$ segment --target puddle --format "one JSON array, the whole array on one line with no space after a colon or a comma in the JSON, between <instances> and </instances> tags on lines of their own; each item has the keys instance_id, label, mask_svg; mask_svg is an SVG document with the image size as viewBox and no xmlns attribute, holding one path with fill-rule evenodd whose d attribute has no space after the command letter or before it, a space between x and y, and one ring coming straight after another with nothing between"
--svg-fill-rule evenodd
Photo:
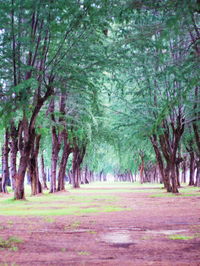
<instances>
[{"instance_id":1,"label":"puddle","mask_svg":"<svg viewBox=\"0 0 200 266\"><path fill-rule=\"evenodd\" d=\"M180 233L185 232L188 230L182 229L180 230L157 230L159 231L155 230L147 230L146 233L157 234L171 235Z\"/></svg>"},{"instance_id":2,"label":"puddle","mask_svg":"<svg viewBox=\"0 0 200 266\"><path fill-rule=\"evenodd\" d=\"M133 244L133 242L130 235L127 230L126 232L124 229L124 231L116 232L110 232L105 234L100 238L105 242L115 244L128 245Z\"/></svg>"}]
</instances>

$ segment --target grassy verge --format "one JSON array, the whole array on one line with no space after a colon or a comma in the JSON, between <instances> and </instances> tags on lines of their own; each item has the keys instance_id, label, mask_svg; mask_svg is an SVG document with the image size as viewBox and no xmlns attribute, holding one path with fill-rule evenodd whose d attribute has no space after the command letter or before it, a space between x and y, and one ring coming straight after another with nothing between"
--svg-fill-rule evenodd
<instances>
[{"instance_id":1,"label":"grassy verge","mask_svg":"<svg viewBox=\"0 0 200 266\"><path fill-rule=\"evenodd\" d=\"M84 195L80 195L73 191L69 192L56 194L45 194L33 197L28 196L25 201L16 201L12 199L6 198L0 198L0 211L1 215L12 216L51 216L74 215L80 215L93 213L112 212L127 210L128 209L118 206L119 198L115 196L105 194L99 195L94 192L92 194L88 194L87 191L84 191Z\"/></svg>"}]
</instances>

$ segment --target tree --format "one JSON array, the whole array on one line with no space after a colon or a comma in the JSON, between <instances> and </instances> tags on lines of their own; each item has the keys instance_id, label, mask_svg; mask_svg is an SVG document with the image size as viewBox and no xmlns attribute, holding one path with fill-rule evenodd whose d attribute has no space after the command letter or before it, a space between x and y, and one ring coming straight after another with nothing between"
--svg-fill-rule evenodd
<instances>
[{"instance_id":1,"label":"tree","mask_svg":"<svg viewBox=\"0 0 200 266\"><path fill-rule=\"evenodd\" d=\"M81 3L78 1L69 2L66 9L66 2L62 0L56 1L21 1L13 0L9 2L1 1L1 26L2 30L1 37L1 54L4 64L4 72L2 77L3 85L3 93L9 95L6 104L2 106L2 113L9 108L11 118L16 109L20 111L20 116L17 127L18 129L18 139L20 156L18 169L15 178L15 199L24 199L24 178L35 137L35 130L36 120L41 109L49 97L54 94L55 88L60 87L59 83L65 74L71 80L71 74L70 67L65 69L67 59L73 60L70 53L75 47L78 48L80 40L84 44L84 39L92 28L103 27L103 18L107 15L108 5L103 1L102 3L90 2ZM101 18L99 23L97 23L96 16ZM10 48L10 39L12 43ZM12 78L9 74L12 73Z\"/></svg>"}]
</instances>

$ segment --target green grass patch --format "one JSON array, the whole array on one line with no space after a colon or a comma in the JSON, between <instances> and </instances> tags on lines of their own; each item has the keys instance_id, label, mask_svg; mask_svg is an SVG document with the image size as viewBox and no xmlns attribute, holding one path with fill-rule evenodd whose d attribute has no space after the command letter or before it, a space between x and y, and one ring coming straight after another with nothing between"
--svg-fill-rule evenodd
<instances>
[{"instance_id":1,"label":"green grass patch","mask_svg":"<svg viewBox=\"0 0 200 266\"><path fill-rule=\"evenodd\" d=\"M78 252L78 255L85 256L89 256L90 254L90 252L85 251L82 251Z\"/></svg>"},{"instance_id":2,"label":"green grass patch","mask_svg":"<svg viewBox=\"0 0 200 266\"><path fill-rule=\"evenodd\" d=\"M7 239L6 240L2 238L0 238L0 248L1 250L8 249L12 251L17 251L18 249L19 248L15 245L23 242L23 240L15 236L12 236Z\"/></svg>"},{"instance_id":3,"label":"green grass patch","mask_svg":"<svg viewBox=\"0 0 200 266\"><path fill-rule=\"evenodd\" d=\"M15 216L56 216L75 215L79 215L91 213L95 213L112 212L120 211L129 210L129 209L117 207L113 206L114 207L108 206L100 206L95 208L93 207L88 207L83 209L80 207L72 207L68 206L70 207L55 209L43 209L45 210L31 208L27 210L28 209L13 208L7 209L2 212L1 215L10 216L10 215ZM52 220L45 220L48 222L52 222Z\"/></svg>"},{"instance_id":4,"label":"green grass patch","mask_svg":"<svg viewBox=\"0 0 200 266\"><path fill-rule=\"evenodd\" d=\"M179 188L179 193L168 193L165 191L162 193L157 193L155 194L149 196L151 197L180 197L196 197L200 196L200 191L198 187L190 187L186 186L188 187L183 187Z\"/></svg>"},{"instance_id":5,"label":"green grass patch","mask_svg":"<svg viewBox=\"0 0 200 266\"><path fill-rule=\"evenodd\" d=\"M162 198L173 197L199 197L200 195L200 194L192 193L191 194L181 193L179 194L178 192L177 194L171 193L160 193L158 194L150 195L150 197L155 198L160 198L164 197Z\"/></svg>"},{"instance_id":6,"label":"green grass patch","mask_svg":"<svg viewBox=\"0 0 200 266\"><path fill-rule=\"evenodd\" d=\"M4 197L0 198L0 211L1 215L10 216L55 216L76 215L80 215L94 213L103 213L121 211L127 211L132 210L129 208L121 207L120 204L121 195L114 195L114 193L125 193L129 192L133 193L137 193L141 192L153 197L175 197L175 195L171 193L167 193L162 189L163 185L161 184L149 184L147 183L143 184L124 182L125 183L117 182L112 183L95 183L81 186L81 189L77 189L67 188L67 192L55 193L50 193L44 190L44 194L35 196L26 196L26 200L17 201L13 199L9 199ZM187 196L195 194L200 195L190 187L187 187ZM52 220L47 218L47 222L53 222ZM30 192L30 185L26 191Z\"/></svg>"},{"instance_id":7,"label":"green grass patch","mask_svg":"<svg viewBox=\"0 0 200 266\"><path fill-rule=\"evenodd\" d=\"M195 238L195 236L188 236L176 234L174 235L172 235L168 236L169 239L174 240L190 240Z\"/></svg>"},{"instance_id":8,"label":"green grass patch","mask_svg":"<svg viewBox=\"0 0 200 266\"><path fill-rule=\"evenodd\" d=\"M115 205L119 198L115 196L105 195L84 195L53 194L47 195L42 196L28 197L26 201L16 201L12 199L0 199L0 211L1 215L12 216L51 216L74 215L80 215L89 213L110 212L125 210L124 208L120 208ZM52 222L48 220L47 222Z\"/></svg>"}]
</instances>

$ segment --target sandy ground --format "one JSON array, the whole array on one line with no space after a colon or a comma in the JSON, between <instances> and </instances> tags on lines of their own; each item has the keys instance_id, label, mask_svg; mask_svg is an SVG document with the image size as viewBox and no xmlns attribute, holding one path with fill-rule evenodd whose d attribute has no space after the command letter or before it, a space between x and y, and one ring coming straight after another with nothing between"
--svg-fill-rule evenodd
<instances>
[{"instance_id":1,"label":"sandy ground","mask_svg":"<svg viewBox=\"0 0 200 266\"><path fill-rule=\"evenodd\" d=\"M122 211L102 213L87 213L83 215L74 215L50 217L10 216L0 216L0 237L6 239L13 235L18 238L22 239L23 243L16 243L14 248L0 248L0 265L38 265L53 265L57 266L66 265L114 265L118 266L131 265L167 265L171 266L178 265L182 266L187 265L200 265L200 195L196 197L183 197L179 196L175 197L152 198L150 193L118 192L113 192L112 195L117 197L118 201L114 203L119 206L128 208L128 210Z\"/></svg>"}]
</instances>

